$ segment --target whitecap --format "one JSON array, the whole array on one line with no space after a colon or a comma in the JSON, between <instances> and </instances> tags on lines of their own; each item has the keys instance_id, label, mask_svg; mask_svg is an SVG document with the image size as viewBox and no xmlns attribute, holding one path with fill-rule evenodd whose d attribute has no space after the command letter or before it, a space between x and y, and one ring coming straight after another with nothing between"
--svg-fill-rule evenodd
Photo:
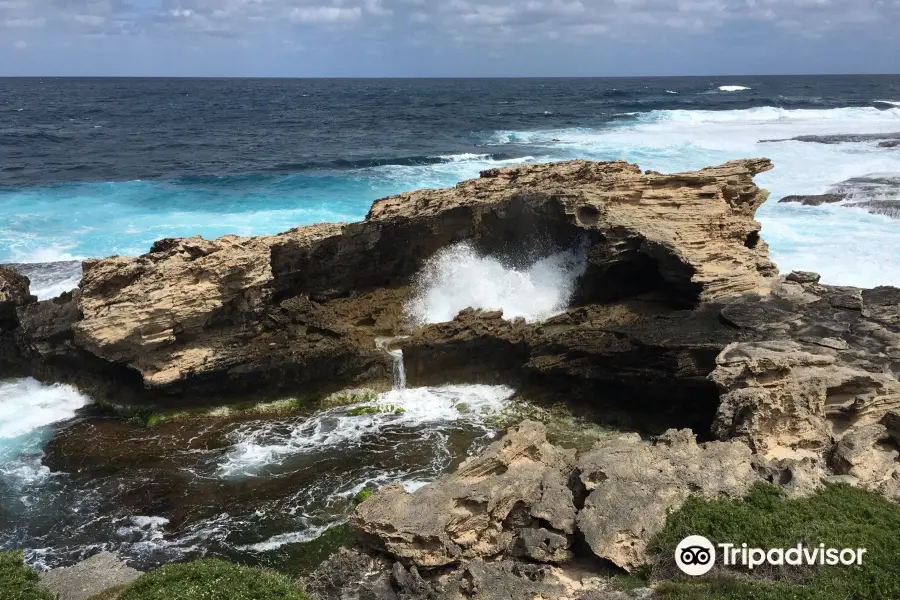
<instances>
[{"instance_id":1,"label":"whitecap","mask_svg":"<svg viewBox=\"0 0 900 600\"><path fill-rule=\"evenodd\" d=\"M763 237L769 246L771 255L782 272L797 270L819 271L827 284L861 286L900 285L900 253L887 251L900 245L900 230L895 219L840 207L802 207L777 203L783 196L821 194L837 183L876 172L900 173L900 153L882 150L869 142L832 144L818 144L790 141L792 137L809 135L876 134L900 131L900 106L883 110L870 106L827 109L787 109L775 107L714 111L659 110L642 113L603 128L570 128L520 132L499 130L491 140L502 145L510 136L553 150L553 159L582 158L597 160L625 160L659 172L684 172L741 158L767 156L773 160L775 169L755 177L758 184L771 192L770 199L758 212ZM761 143L771 139L789 140L777 143Z\"/></svg>"},{"instance_id":2,"label":"whitecap","mask_svg":"<svg viewBox=\"0 0 900 600\"><path fill-rule=\"evenodd\" d=\"M720 87L719 85L718 90L725 92L734 92L751 90L753 88L743 86L735 85L725 85Z\"/></svg>"}]
</instances>

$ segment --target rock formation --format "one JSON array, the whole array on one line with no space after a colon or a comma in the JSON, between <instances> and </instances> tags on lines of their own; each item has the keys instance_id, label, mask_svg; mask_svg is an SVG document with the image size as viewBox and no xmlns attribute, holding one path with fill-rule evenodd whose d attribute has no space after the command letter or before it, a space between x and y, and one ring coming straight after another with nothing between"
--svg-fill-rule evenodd
<instances>
[{"instance_id":1,"label":"rock formation","mask_svg":"<svg viewBox=\"0 0 900 600\"><path fill-rule=\"evenodd\" d=\"M831 187L825 194L815 195L793 195L784 197L779 203L797 203L807 206L818 206L824 204L840 203L844 206L864 209L873 214L879 214L894 218L900 218L900 178L895 174L877 174L863 177L853 178ZM883 147L894 147L900 145L900 139L878 144Z\"/></svg>"},{"instance_id":2,"label":"rock formation","mask_svg":"<svg viewBox=\"0 0 900 600\"><path fill-rule=\"evenodd\" d=\"M647 542L663 528L668 512L679 508L691 493L712 497L742 497L759 477L753 469L750 449L740 441L714 442L698 445L692 432L671 430L650 443L633 434L611 434L581 456L548 443L544 425L527 421L511 429L481 455L468 460L455 472L410 494L399 484L385 487L361 504L350 520L363 545L401 562L406 569L471 568L473 564L500 558L559 566L571 562L576 539L583 539L596 557L628 570L645 563Z\"/></svg>"},{"instance_id":3,"label":"rock formation","mask_svg":"<svg viewBox=\"0 0 900 600\"><path fill-rule=\"evenodd\" d=\"M690 494L738 498L757 480L772 481L799 496L829 480L847 481L900 500L900 290L886 287L869 290L822 285L815 274L798 272L779 278L753 215L768 195L751 181L771 163L758 158L671 176L641 171L636 165L581 161L490 170L451 189L418 191L377 201L363 223L306 226L273 237L160 240L145 256L85 261L79 289L39 303L28 292L27 278L0 268L0 366L87 385L113 382L115 399L144 400L144 391L179 402L195 402L205 394L289 393L317 395L356 385L388 385L393 367L388 349L402 345L410 384L508 382L536 401L565 402L596 419L640 434L611 434L581 454L549 443L543 425L524 422L458 470L410 494L401 486L388 486L360 505L350 521L363 547L379 556L344 551L313 581L323 598L346 597L422 598L616 598L604 585L595 561L628 571L646 562L647 542ZM421 269L441 248L460 242L509 261L572 247L585 247L587 264L567 311L539 323L504 319L501 312L466 309L445 323L411 324L403 313ZM65 455L81 441L61 434L48 445L47 462ZM114 437L77 460L117 462ZM164 499L179 483L163 478L156 494ZM574 567L587 557L594 561L588 575Z\"/></svg>"},{"instance_id":4,"label":"rock formation","mask_svg":"<svg viewBox=\"0 0 900 600\"><path fill-rule=\"evenodd\" d=\"M9 368L22 360L21 353L15 338L19 327L18 309L36 302L36 298L29 293L29 280L14 269L0 266L0 367Z\"/></svg>"},{"instance_id":5,"label":"rock formation","mask_svg":"<svg viewBox=\"0 0 900 600\"><path fill-rule=\"evenodd\" d=\"M100 364L136 376L144 387L174 394L268 389L293 390L385 381L391 362L376 346L376 338L404 333L400 322L411 279L431 255L451 243L469 241L484 252L501 254L525 246L568 247L586 238L590 243L589 267L578 294L580 304L606 302L656 291L667 304L689 307L701 302L748 293L767 293L776 272L752 215L768 195L753 184L751 177L772 167L768 160L737 161L691 173L669 175L647 172L625 162L595 163L584 161L494 169L448 190L424 190L377 201L364 222L347 225L314 225L270 237L160 240L142 257L86 261L81 286L70 296L43 302L20 314L23 349L39 362L77 365L82 372L98 370Z\"/></svg>"}]
</instances>

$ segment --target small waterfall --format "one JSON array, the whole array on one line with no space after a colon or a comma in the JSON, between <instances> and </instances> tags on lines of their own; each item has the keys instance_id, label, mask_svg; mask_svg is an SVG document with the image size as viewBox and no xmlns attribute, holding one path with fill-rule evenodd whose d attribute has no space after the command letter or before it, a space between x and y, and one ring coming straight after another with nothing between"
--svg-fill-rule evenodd
<instances>
[{"instance_id":1,"label":"small waterfall","mask_svg":"<svg viewBox=\"0 0 900 600\"><path fill-rule=\"evenodd\" d=\"M404 364L404 359L402 350L397 349L389 352L393 359L393 389L398 390L406 389L406 376Z\"/></svg>"}]
</instances>

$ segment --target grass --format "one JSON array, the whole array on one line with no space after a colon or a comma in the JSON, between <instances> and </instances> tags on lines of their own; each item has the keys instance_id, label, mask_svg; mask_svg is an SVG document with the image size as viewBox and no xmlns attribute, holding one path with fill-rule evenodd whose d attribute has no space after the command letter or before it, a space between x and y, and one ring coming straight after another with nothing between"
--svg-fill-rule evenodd
<instances>
[{"instance_id":1,"label":"grass","mask_svg":"<svg viewBox=\"0 0 900 600\"><path fill-rule=\"evenodd\" d=\"M0 599L5 600L55 600L57 596L39 585L38 574L23 564L23 553L19 551L0 553Z\"/></svg>"},{"instance_id":2,"label":"grass","mask_svg":"<svg viewBox=\"0 0 900 600\"><path fill-rule=\"evenodd\" d=\"M649 551L657 559L650 578L661 582L657 588L658 597L673 600L882 600L900 597L900 506L891 503L880 496L845 485L828 486L809 498L787 500L775 486L758 485L741 501L689 499L680 510L670 515L664 530L651 541ZM758 568L752 572L721 567L721 556L714 571L704 577L691 579L678 573L672 557L679 541L689 535L703 535L715 543L747 544L759 548L788 548L799 544L840 548L864 548L868 550L861 566L791 566Z\"/></svg>"},{"instance_id":3,"label":"grass","mask_svg":"<svg viewBox=\"0 0 900 600\"><path fill-rule=\"evenodd\" d=\"M204 559L190 563L167 565L143 575L122 594L121 600L310 600L297 583L287 577L268 570L242 566L217 559Z\"/></svg>"}]
</instances>

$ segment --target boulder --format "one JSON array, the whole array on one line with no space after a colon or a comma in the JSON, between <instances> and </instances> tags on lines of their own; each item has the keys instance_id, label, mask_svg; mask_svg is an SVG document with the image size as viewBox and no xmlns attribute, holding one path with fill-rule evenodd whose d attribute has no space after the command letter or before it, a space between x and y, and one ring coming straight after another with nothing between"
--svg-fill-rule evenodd
<instances>
[{"instance_id":1,"label":"boulder","mask_svg":"<svg viewBox=\"0 0 900 600\"><path fill-rule=\"evenodd\" d=\"M532 559L553 562L565 559L574 529L576 509L568 482L574 463L575 451L555 447L547 441L545 427L536 422L525 422L511 429L503 439L490 445L482 455L466 460L455 472L410 494L399 484L384 487L358 506L350 520L351 526L367 546L387 553L406 564L429 568L455 564L478 557L494 557L516 546Z\"/></svg>"},{"instance_id":2,"label":"boulder","mask_svg":"<svg viewBox=\"0 0 900 600\"><path fill-rule=\"evenodd\" d=\"M669 512L677 510L691 494L712 498L742 498L759 476L754 473L749 446L737 441L697 444L694 434L687 430L671 430L651 442L644 441L636 434L611 436L597 443L593 449L579 457L577 467L580 479L588 494L577 518L577 527L596 556L610 561L620 568L630 570L645 563L647 544L654 535L663 529Z\"/></svg>"},{"instance_id":3,"label":"boulder","mask_svg":"<svg viewBox=\"0 0 900 600\"><path fill-rule=\"evenodd\" d=\"M42 585L59 596L59 600L85 600L105 592L113 594L113 590L132 584L142 573L129 567L114 554L107 552L102 552L71 567L54 569L41 574L40 579ZM108 596L114 598L119 596Z\"/></svg>"}]
</instances>

